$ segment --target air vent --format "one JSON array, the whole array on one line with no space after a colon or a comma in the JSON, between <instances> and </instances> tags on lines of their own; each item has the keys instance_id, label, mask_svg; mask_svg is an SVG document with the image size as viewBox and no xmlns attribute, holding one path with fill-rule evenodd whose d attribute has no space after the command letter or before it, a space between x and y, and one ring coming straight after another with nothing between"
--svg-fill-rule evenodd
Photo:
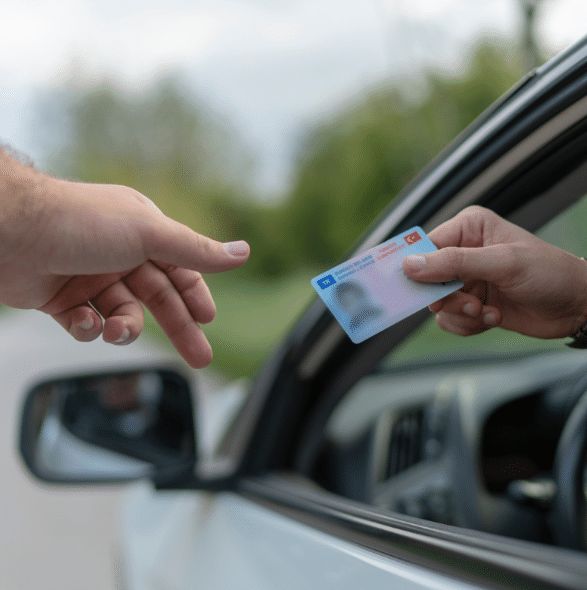
<instances>
[{"instance_id":1,"label":"air vent","mask_svg":"<svg viewBox=\"0 0 587 590\"><path fill-rule=\"evenodd\" d=\"M390 443L386 479L390 478L416 464L422 459L424 434L423 431L424 411L421 407L404 413L394 422Z\"/></svg>"}]
</instances>

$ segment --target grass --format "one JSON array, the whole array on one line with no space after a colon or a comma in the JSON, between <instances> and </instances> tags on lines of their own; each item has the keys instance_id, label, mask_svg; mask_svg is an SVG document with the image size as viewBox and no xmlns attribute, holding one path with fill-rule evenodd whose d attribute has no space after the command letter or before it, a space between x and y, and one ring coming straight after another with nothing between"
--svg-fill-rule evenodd
<instances>
[{"instance_id":1,"label":"grass","mask_svg":"<svg viewBox=\"0 0 587 590\"><path fill-rule=\"evenodd\" d=\"M305 270L287 278L269 282L258 282L231 278L230 274L207 276L206 280L210 288L217 307L217 314L213 322L203 327L214 353L212 368L232 378L252 375L274 347L293 325L315 295L309 280L317 273L311 270ZM147 313L145 330L159 339L167 341L166 337L151 316Z\"/></svg>"}]
</instances>

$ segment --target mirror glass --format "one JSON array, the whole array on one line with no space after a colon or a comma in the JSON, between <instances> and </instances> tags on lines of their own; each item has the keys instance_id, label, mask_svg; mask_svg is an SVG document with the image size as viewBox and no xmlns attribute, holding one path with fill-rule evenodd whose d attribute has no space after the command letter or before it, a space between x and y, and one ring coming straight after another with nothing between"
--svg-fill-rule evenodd
<instances>
[{"instance_id":1,"label":"mirror glass","mask_svg":"<svg viewBox=\"0 0 587 590\"><path fill-rule=\"evenodd\" d=\"M21 433L21 452L29 469L41 479L52 481L114 481L141 478L192 466L195 459L194 416L190 386L182 376L171 370L145 370L81 376L44 382L34 387L28 395L24 408Z\"/></svg>"}]
</instances>

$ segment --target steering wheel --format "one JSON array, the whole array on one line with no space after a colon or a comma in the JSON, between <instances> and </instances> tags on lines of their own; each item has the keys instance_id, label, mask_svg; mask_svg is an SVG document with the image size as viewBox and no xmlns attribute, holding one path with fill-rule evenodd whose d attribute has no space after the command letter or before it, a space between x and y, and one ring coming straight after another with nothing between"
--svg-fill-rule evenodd
<instances>
[{"instance_id":1,"label":"steering wheel","mask_svg":"<svg viewBox=\"0 0 587 590\"><path fill-rule=\"evenodd\" d=\"M550 518L551 529L555 540L558 545L579 550L587 550L587 503L585 493L584 474L587 456L587 390L581 396L571 412L566 422L557 447L554 464L554 477L556 485L556 492L553 500Z\"/></svg>"}]
</instances>

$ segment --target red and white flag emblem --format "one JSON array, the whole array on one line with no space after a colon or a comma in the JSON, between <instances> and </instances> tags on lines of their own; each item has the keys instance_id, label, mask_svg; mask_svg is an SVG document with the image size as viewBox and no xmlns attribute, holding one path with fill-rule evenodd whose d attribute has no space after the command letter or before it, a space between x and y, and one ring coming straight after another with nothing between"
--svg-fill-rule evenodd
<instances>
[{"instance_id":1,"label":"red and white flag emblem","mask_svg":"<svg viewBox=\"0 0 587 590\"><path fill-rule=\"evenodd\" d=\"M403 237L408 246L409 245L413 244L421 240L421 237L418 231L415 231L411 233Z\"/></svg>"}]
</instances>

